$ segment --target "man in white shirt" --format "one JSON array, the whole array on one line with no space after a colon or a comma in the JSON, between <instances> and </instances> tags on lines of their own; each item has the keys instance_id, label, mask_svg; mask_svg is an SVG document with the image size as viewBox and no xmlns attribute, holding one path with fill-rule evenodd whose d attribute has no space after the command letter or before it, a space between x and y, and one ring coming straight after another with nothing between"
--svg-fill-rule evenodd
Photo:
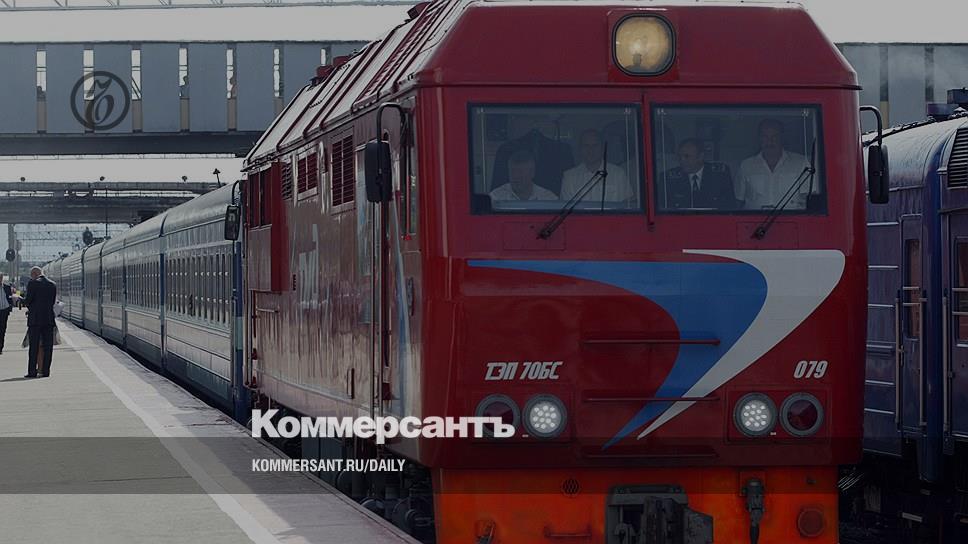
<instances>
[{"instance_id":1,"label":"man in white shirt","mask_svg":"<svg viewBox=\"0 0 968 544\"><path fill-rule=\"evenodd\" d=\"M768 209L776 205L809 165L808 160L802 155L786 151L783 147L783 124L773 119L764 119L759 126L760 153L746 159L740 164L740 174L736 184L736 197L743 201L746 209ZM790 209L805 209L808 194L810 190L810 181L804 182L785 208Z\"/></svg>"},{"instance_id":2,"label":"man in white shirt","mask_svg":"<svg viewBox=\"0 0 968 544\"><path fill-rule=\"evenodd\" d=\"M578 165L564 172L562 181L561 200L568 201L602 168L603 160L603 140L600 133L592 128L583 132L579 139L582 162ZM582 197L582 202L602 202L603 183L605 188L605 201L610 202L624 202L630 200L633 196L626 174L622 168L609 162L607 169L607 176L605 180L599 179L591 189Z\"/></svg>"},{"instance_id":3,"label":"man in white shirt","mask_svg":"<svg viewBox=\"0 0 968 544\"><path fill-rule=\"evenodd\" d=\"M534 183L536 167L534 157L529 150L520 150L515 152L509 157L508 166L509 182L497 187L488 194L493 202L510 201L558 200L556 194Z\"/></svg>"}]
</instances>

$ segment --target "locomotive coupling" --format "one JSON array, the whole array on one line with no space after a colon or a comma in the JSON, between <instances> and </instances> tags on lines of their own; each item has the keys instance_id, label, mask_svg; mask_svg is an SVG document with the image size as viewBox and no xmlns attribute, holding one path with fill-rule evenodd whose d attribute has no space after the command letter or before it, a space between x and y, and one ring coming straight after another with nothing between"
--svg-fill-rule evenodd
<instances>
[{"instance_id":1,"label":"locomotive coupling","mask_svg":"<svg viewBox=\"0 0 968 544\"><path fill-rule=\"evenodd\" d=\"M741 491L741 495L746 498L746 508L750 515L750 544L758 544L760 528L760 524L764 511L764 504L765 488L763 482L757 478L750 478L745 484Z\"/></svg>"}]
</instances>

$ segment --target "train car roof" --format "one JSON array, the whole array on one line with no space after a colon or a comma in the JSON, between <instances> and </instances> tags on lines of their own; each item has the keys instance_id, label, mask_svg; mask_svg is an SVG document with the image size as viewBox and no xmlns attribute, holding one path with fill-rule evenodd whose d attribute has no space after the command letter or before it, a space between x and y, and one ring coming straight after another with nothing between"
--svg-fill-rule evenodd
<instances>
[{"instance_id":1,"label":"train car roof","mask_svg":"<svg viewBox=\"0 0 968 544\"><path fill-rule=\"evenodd\" d=\"M80 263L82 259L85 250L78 250L71 253L71 254L64 258L65 265L73 265L75 262Z\"/></svg>"},{"instance_id":2,"label":"train car roof","mask_svg":"<svg viewBox=\"0 0 968 544\"><path fill-rule=\"evenodd\" d=\"M968 125L968 117L957 117L948 120L907 126L895 127L892 132L885 133L883 140L890 154L890 183L892 188L922 186L925 182L925 178L939 167L944 159L941 155L947 146L955 137L958 129Z\"/></svg>"},{"instance_id":3,"label":"train car roof","mask_svg":"<svg viewBox=\"0 0 968 544\"><path fill-rule=\"evenodd\" d=\"M342 64L335 67L322 83L305 88L291 103L284 119L277 120L247 156L245 170L251 170L339 125L352 113L370 108L413 87L454 86L494 87L499 86L630 85L610 80L611 30L606 23L617 9L635 13L644 8L667 16L676 28L676 76L656 79L643 78L635 85L671 85L858 88L856 74L799 3L718 3L630 1L498 0L438 0L409 11L414 16L393 29ZM751 54L769 43L773 54ZM548 40L548 36L567 34L568 40ZM501 28L500 40L492 39L496 28ZM596 18L603 24L588 24ZM707 54L714 45L717 54Z\"/></svg>"},{"instance_id":4,"label":"train car roof","mask_svg":"<svg viewBox=\"0 0 968 544\"><path fill-rule=\"evenodd\" d=\"M155 216L135 226L123 234L124 243L124 247L129 247L138 243L159 238L162 232L162 227L168 212L155 215Z\"/></svg>"},{"instance_id":5,"label":"train car roof","mask_svg":"<svg viewBox=\"0 0 968 544\"><path fill-rule=\"evenodd\" d=\"M95 258L100 256L104 248L105 242L100 242L84 249L82 257L84 261Z\"/></svg>"},{"instance_id":6,"label":"train car roof","mask_svg":"<svg viewBox=\"0 0 968 544\"><path fill-rule=\"evenodd\" d=\"M216 219L224 218L227 206L231 204L234 185L231 184L199 196L192 200L169 210L166 214L161 234L166 235L185 228L209 222Z\"/></svg>"},{"instance_id":7,"label":"train car roof","mask_svg":"<svg viewBox=\"0 0 968 544\"><path fill-rule=\"evenodd\" d=\"M124 247L124 240L126 233L123 233L105 241L100 255L104 256L108 255L117 251Z\"/></svg>"}]
</instances>

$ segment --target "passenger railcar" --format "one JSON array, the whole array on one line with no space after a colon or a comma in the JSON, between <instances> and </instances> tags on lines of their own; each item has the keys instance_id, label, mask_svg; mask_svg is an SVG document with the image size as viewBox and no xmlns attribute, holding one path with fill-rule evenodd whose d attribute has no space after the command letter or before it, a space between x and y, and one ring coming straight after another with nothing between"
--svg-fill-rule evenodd
<instances>
[{"instance_id":1,"label":"passenger railcar","mask_svg":"<svg viewBox=\"0 0 968 544\"><path fill-rule=\"evenodd\" d=\"M892 202L887 206L871 206L868 211L869 277L866 384L864 418L866 459L855 492L864 511L879 512L916 528L927 542L964 542L968 535L964 525L968 520L968 187L968 117L962 109L949 118L940 117L888 130L883 138L890 151ZM968 91L953 91L951 107L968 108Z\"/></svg>"},{"instance_id":2,"label":"passenger railcar","mask_svg":"<svg viewBox=\"0 0 968 544\"><path fill-rule=\"evenodd\" d=\"M141 223L125 233L122 238L125 288L126 292L124 308L124 343L131 350L150 362L157 365L162 362L162 286L161 276L163 249L161 231L167 214L161 214Z\"/></svg>"},{"instance_id":3,"label":"passenger railcar","mask_svg":"<svg viewBox=\"0 0 968 544\"><path fill-rule=\"evenodd\" d=\"M240 392L234 391L233 386L242 387L233 374L234 351L232 328L235 324L232 300L236 274L234 242L225 240L223 225L227 206L231 203L232 187L227 187L203 195L166 213L161 232L164 249L163 259L165 274L164 348L166 369L204 391L227 410L233 410L233 401Z\"/></svg>"},{"instance_id":4,"label":"passenger railcar","mask_svg":"<svg viewBox=\"0 0 968 544\"><path fill-rule=\"evenodd\" d=\"M126 282L122 249L124 245L124 236L118 236L104 241L100 255L100 320L101 336L113 342L123 346L125 339L125 318L124 311Z\"/></svg>"},{"instance_id":5,"label":"passenger railcar","mask_svg":"<svg viewBox=\"0 0 968 544\"><path fill-rule=\"evenodd\" d=\"M103 242L85 248L82 252L82 272L84 276L83 287L83 324L84 328L101 336L101 300L102 288L101 265L101 252L104 246Z\"/></svg>"},{"instance_id":6,"label":"passenger railcar","mask_svg":"<svg viewBox=\"0 0 968 544\"><path fill-rule=\"evenodd\" d=\"M241 348L235 344L242 337L235 331L240 325L241 305L238 301L241 284L241 245L225 238L223 224L236 187L228 186L208 193L152 218L105 242L86 248L47 266L53 273L61 275L61 294L71 299L70 318L93 332L127 349L155 368L176 377L199 394L244 422L248 419L248 394L241 378Z\"/></svg>"},{"instance_id":7,"label":"passenger railcar","mask_svg":"<svg viewBox=\"0 0 968 544\"><path fill-rule=\"evenodd\" d=\"M65 301L65 312L61 315L77 325L83 325L83 283L84 279L82 263L83 251L77 251L64 258L63 265L62 281L58 285L59 296Z\"/></svg>"},{"instance_id":8,"label":"passenger railcar","mask_svg":"<svg viewBox=\"0 0 968 544\"><path fill-rule=\"evenodd\" d=\"M515 437L502 439L398 439L379 449L360 441L305 440L302 447L313 456L360 457L397 455L412 462L399 478L342 473L322 475L402 527L437 542L712 542L837 542L837 466L860 458L866 278L863 180L855 73L803 10L795 5L718 5L639 2L470 1L424 2L411 10L411 19L350 58L337 58L291 101L246 159L247 374L261 403L304 415L497 416L516 427ZM699 164L707 190L684 174Z\"/></svg>"}]
</instances>

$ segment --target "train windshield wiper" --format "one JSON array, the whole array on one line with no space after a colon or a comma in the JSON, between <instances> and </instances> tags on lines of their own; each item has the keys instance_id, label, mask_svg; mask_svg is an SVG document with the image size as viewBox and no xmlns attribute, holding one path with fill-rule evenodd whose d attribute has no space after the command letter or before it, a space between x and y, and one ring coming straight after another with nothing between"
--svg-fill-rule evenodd
<instances>
[{"instance_id":1,"label":"train windshield wiper","mask_svg":"<svg viewBox=\"0 0 968 544\"><path fill-rule=\"evenodd\" d=\"M791 185L772 208L767 215L754 231L751 237L756 239L760 239L764 238L768 231L774 223L779 214L783 211L794 197L798 194L800 188L808 179L811 183L807 195L808 200L813 188L813 181L816 170L815 166L816 150L816 138L813 143L810 162L800 173Z\"/></svg>"},{"instance_id":2,"label":"train windshield wiper","mask_svg":"<svg viewBox=\"0 0 968 544\"><path fill-rule=\"evenodd\" d=\"M607 142L604 141L602 169L595 172L564 205L552 220L547 223L539 232L537 237L540 239L548 239L572 212L579 202L589 193L600 179L603 185L602 194L602 210L604 210L605 184L608 175L607 168Z\"/></svg>"}]
</instances>

